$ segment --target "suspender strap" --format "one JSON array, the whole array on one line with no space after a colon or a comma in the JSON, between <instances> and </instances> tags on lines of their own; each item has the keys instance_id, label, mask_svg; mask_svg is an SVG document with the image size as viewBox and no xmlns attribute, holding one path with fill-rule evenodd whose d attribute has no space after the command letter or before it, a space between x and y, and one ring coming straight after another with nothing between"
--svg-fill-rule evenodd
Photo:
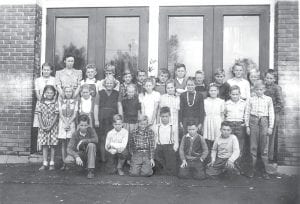
<instances>
[{"instance_id":1,"label":"suspender strap","mask_svg":"<svg viewBox=\"0 0 300 204\"><path fill-rule=\"evenodd\" d=\"M172 135L173 131L173 127L174 126L170 125L170 129L169 144L170 144L174 143L173 134ZM160 129L161 125L159 125L158 128L158 144L161 144L160 139Z\"/></svg>"}]
</instances>

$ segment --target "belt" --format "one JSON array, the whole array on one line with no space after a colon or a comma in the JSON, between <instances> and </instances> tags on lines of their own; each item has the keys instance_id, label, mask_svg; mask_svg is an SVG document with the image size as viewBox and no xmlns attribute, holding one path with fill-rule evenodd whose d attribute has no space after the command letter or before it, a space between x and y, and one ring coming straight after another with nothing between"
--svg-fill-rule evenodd
<instances>
[{"instance_id":1,"label":"belt","mask_svg":"<svg viewBox=\"0 0 300 204\"><path fill-rule=\"evenodd\" d=\"M136 150L136 152L149 152L149 150Z\"/></svg>"},{"instance_id":2,"label":"belt","mask_svg":"<svg viewBox=\"0 0 300 204\"><path fill-rule=\"evenodd\" d=\"M260 119L264 118L268 118L268 116L258 116L250 114L252 115L249 116L254 117Z\"/></svg>"}]
</instances>

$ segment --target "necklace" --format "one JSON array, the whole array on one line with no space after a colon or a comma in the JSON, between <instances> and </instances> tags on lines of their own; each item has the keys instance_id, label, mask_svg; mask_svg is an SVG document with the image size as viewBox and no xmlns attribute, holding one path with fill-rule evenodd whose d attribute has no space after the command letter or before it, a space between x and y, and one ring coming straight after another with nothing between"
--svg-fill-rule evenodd
<instances>
[{"instance_id":1,"label":"necklace","mask_svg":"<svg viewBox=\"0 0 300 204\"><path fill-rule=\"evenodd\" d=\"M187 103L189 107L192 107L193 106L195 101L196 95L197 92L194 92L194 95L193 100L191 105L189 102L189 94L187 91Z\"/></svg>"}]
</instances>

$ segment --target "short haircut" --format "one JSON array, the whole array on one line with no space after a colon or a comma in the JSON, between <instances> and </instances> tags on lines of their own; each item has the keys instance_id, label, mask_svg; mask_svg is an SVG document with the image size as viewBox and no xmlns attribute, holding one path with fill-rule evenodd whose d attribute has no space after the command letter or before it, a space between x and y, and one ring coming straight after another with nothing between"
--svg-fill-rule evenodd
<instances>
[{"instance_id":1,"label":"short haircut","mask_svg":"<svg viewBox=\"0 0 300 204\"><path fill-rule=\"evenodd\" d=\"M232 130L231 123L228 121L223 121L221 124L221 128L225 126L230 127Z\"/></svg>"},{"instance_id":2,"label":"short haircut","mask_svg":"<svg viewBox=\"0 0 300 204\"><path fill-rule=\"evenodd\" d=\"M51 71L53 68L53 67L51 63L46 62L42 64L42 69L45 67L50 67Z\"/></svg>"},{"instance_id":3,"label":"short haircut","mask_svg":"<svg viewBox=\"0 0 300 204\"><path fill-rule=\"evenodd\" d=\"M123 122L123 119L122 115L118 114L115 114L113 117L113 121L114 123L118 121L119 120Z\"/></svg>"},{"instance_id":4,"label":"short haircut","mask_svg":"<svg viewBox=\"0 0 300 204\"><path fill-rule=\"evenodd\" d=\"M191 82L195 83L195 79L192 77L188 77L186 83L189 81L193 81Z\"/></svg>"},{"instance_id":5,"label":"short haircut","mask_svg":"<svg viewBox=\"0 0 300 204\"><path fill-rule=\"evenodd\" d=\"M244 65L243 64L239 62L235 62L233 66L232 67L232 71L234 71L234 68L237 66L241 66L243 69L244 71Z\"/></svg>"},{"instance_id":6,"label":"short haircut","mask_svg":"<svg viewBox=\"0 0 300 204\"><path fill-rule=\"evenodd\" d=\"M263 81L261 80L257 80L254 84L254 89L261 88L265 88L265 85Z\"/></svg>"},{"instance_id":7,"label":"short haircut","mask_svg":"<svg viewBox=\"0 0 300 204\"><path fill-rule=\"evenodd\" d=\"M219 89L219 88L217 84L215 83L210 83L208 87L208 91L211 90L209 89L213 87L217 88L218 91Z\"/></svg>"},{"instance_id":8,"label":"short haircut","mask_svg":"<svg viewBox=\"0 0 300 204\"><path fill-rule=\"evenodd\" d=\"M114 85L114 88L116 86L116 82L114 76L111 75L107 76L104 80L103 85L106 89L106 82L108 81L112 81Z\"/></svg>"},{"instance_id":9,"label":"short haircut","mask_svg":"<svg viewBox=\"0 0 300 204\"><path fill-rule=\"evenodd\" d=\"M149 77L145 79L144 84L144 86L147 82L151 82L153 86L154 84L155 86L155 82L153 78Z\"/></svg>"},{"instance_id":10,"label":"short haircut","mask_svg":"<svg viewBox=\"0 0 300 204\"><path fill-rule=\"evenodd\" d=\"M170 73L168 69L164 68L163 68L159 70L159 75L162 74L167 74L169 78L170 74Z\"/></svg>"},{"instance_id":11,"label":"short haircut","mask_svg":"<svg viewBox=\"0 0 300 204\"><path fill-rule=\"evenodd\" d=\"M240 91L238 92L241 93L240 88L239 86L235 85L234 85L230 87L230 93L235 90L236 90Z\"/></svg>"},{"instance_id":12,"label":"short haircut","mask_svg":"<svg viewBox=\"0 0 300 204\"><path fill-rule=\"evenodd\" d=\"M175 88L176 84L175 86L175 80L173 79L169 79L166 81L166 85L169 84L173 84Z\"/></svg>"},{"instance_id":13,"label":"short haircut","mask_svg":"<svg viewBox=\"0 0 300 204\"><path fill-rule=\"evenodd\" d=\"M130 74L132 77L132 74L130 70L126 69L123 73L123 77Z\"/></svg>"},{"instance_id":14,"label":"short haircut","mask_svg":"<svg viewBox=\"0 0 300 204\"><path fill-rule=\"evenodd\" d=\"M162 107L161 107L160 111L160 115L167 113L171 114L170 113L170 108L166 106Z\"/></svg>"},{"instance_id":15,"label":"short haircut","mask_svg":"<svg viewBox=\"0 0 300 204\"><path fill-rule=\"evenodd\" d=\"M196 126L197 128L197 124L196 121L191 120L187 122L187 127L192 126Z\"/></svg>"},{"instance_id":16,"label":"short haircut","mask_svg":"<svg viewBox=\"0 0 300 204\"><path fill-rule=\"evenodd\" d=\"M80 93L81 92L85 89L90 90L90 88L89 84L83 84L81 87Z\"/></svg>"},{"instance_id":17,"label":"short haircut","mask_svg":"<svg viewBox=\"0 0 300 204\"><path fill-rule=\"evenodd\" d=\"M195 75L200 74L205 75L204 71L200 70L197 70L195 73Z\"/></svg>"},{"instance_id":18,"label":"short haircut","mask_svg":"<svg viewBox=\"0 0 300 204\"><path fill-rule=\"evenodd\" d=\"M183 67L186 71L186 66L185 65L181 63L178 63L174 65L175 71L177 71L177 69Z\"/></svg>"},{"instance_id":19,"label":"short haircut","mask_svg":"<svg viewBox=\"0 0 300 204\"><path fill-rule=\"evenodd\" d=\"M275 79L277 78L277 74L275 70L271 69L269 69L265 72L265 76L268 74L273 75Z\"/></svg>"},{"instance_id":20,"label":"short haircut","mask_svg":"<svg viewBox=\"0 0 300 204\"><path fill-rule=\"evenodd\" d=\"M63 57L63 61L64 61L68 58L70 57L74 58L75 61L75 56L72 54L67 54Z\"/></svg>"},{"instance_id":21,"label":"short haircut","mask_svg":"<svg viewBox=\"0 0 300 204\"><path fill-rule=\"evenodd\" d=\"M146 77L147 75L147 74L146 70L139 69L138 71L137 69L137 75L140 73L145 73Z\"/></svg>"},{"instance_id":22,"label":"short haircut","mask_svg":"<svg viewBox=\"0 0 300 204\"><path fill-rule=\"evenodd\" d=\"M148 117L145 115L140 115L138 118L138 120L139 122L148 121Z\"/></svg>"},{"instance_id":23,"label":"short haircut","mask_svg":"<svg viewBox=\"0 0 300 204\"><path fill-rule=\"evenodd\" d=\"M86 72L88 69L94 69L92 70L96 71L96 65L94 64L87 64L85 70L86 68Z\"/></svg>"},{"instance_id":24,"label":"short haircut","mask_svg":"<svg viewBox=\"0 0 300 204\"><path fill-rule=\"evenodd\" d=\"M214 72L214 76L219 76L220 75L225 76L225 72L223 68L219 68L215 70L217 71Z\"/></svg>"},{"instance_id":25,"label":"short haircut","mask_svg":"<svg viewBox=\"0 0 300 204\"><path fill-rule=\"evenodd\" d=\"M104 71L107 72L113 72L111 73L115 74L115 66L110 64L106 64L105 67Z\"/></svg>"},{"instance_id":26,"label":"short haircut","mask_svg":"<svg viewBox=\"0 0 300 204\"><path fill-rule=\"evenodd\" d=\"M80 115L79 115L78 120L79 124L81 122L87 122L89 125L90 121L89 116L86 114L82 114Z\"/></svg>"}]
</instances>

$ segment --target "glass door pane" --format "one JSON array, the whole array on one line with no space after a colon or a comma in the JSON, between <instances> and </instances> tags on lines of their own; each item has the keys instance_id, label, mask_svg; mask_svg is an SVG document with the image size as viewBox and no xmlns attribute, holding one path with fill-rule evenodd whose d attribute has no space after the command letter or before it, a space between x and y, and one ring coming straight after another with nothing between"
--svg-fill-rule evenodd
<instances>
[{"instance_id":1,"label":"glass door pane","mask_svg":"<svg viewBox=\"0 0 300 204\"><path fill-rule=\"evenodd\" d=\"M187 76L194 76L196 70L203 70L203 16L193 16L191 17L185 16L181 17L169 17L169 25L168 48L168 67L167 67L173 77L174 71L174 65L177 63L182 63L186 65L187 71Z\"/></svg>"},{"instance_id":2,"label":"glass door pane","mask_svg":"<svg viewBox=\"0 0 300 204\"><path fill-rule=\"evenodd\" d=\"M246 65L246 68L249 69L253 67L258 68L259 62L259 16L224 16L223 39L223 67L226 73L226 80L232 76L231 72L231 68L235 61L239 61Z\"/></svg>"},{"instance_id":3,"label":"glass door pane","mask_svg":"<svg viewBox=\"0 0 300 204\"><path fill-rule=\"evenodd\" d=\"M85 67L87 61L88 29L88 18L56 18L55 29L56 33L55 34L55 51L54 64L57 71L65 67L64 66L63 57L67 54L71 54L75 56L74 68L81 69Z\"/></svg>"},{"instance_id":4,"label":"glass door pane","mask_svg":"<svg viewBox=\"0 0 300 204\"><path fill-rule=\"evenodd\" d=\"M124 71L128 69L132 72L136 72L139 66L138 62L139 52L139 17L106 17L106 39L105 60L105 64L110 64L115 65L116 69L116 78L120 80L122 75Z\"/></svg>"}]
</instances>

